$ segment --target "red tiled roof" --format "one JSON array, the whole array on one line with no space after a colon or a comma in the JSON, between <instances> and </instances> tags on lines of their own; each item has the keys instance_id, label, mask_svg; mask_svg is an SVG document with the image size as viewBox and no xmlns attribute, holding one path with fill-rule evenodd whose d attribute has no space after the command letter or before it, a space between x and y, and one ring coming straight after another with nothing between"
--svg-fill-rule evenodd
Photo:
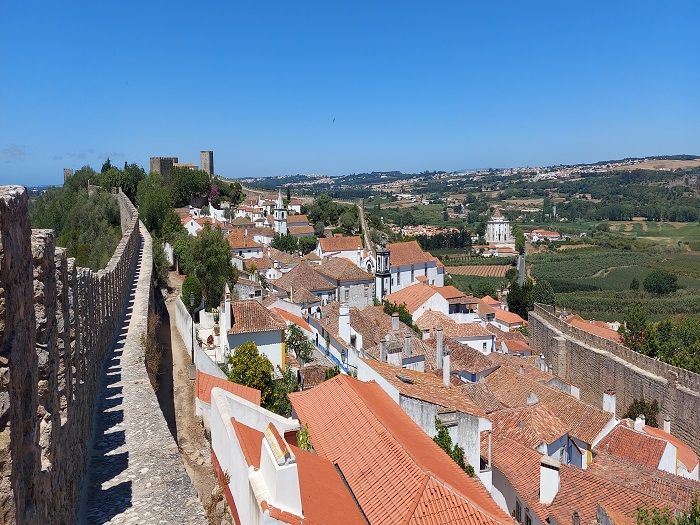
<instances>
[{"instance_id":1,"label":"red tiled roof","mask_svg":"<svg viewBox=\"0 0 700 525\"><path fill-rule=\"evenodd\" d=\"M619 334L614 330L598 325L592 321L586 320L577 315L569 315L564 321L571 325L589 333L596 335L615 342L620 342Z\"/></svg>"},{"instance_id":2,"label":"red tiled roof","mask_svg":"<svg viewBox=\"0 0 700 525\"><path fill-rule=\"evenodd\" d=\"M657 469L667 445L666 441L651 436L645 433L629 428L624 425L619 424L593 448L595 452L604 451L632 462L650 468Z\"/></svg>"},{"instance_id":3,"label":"red tiled roof","mask_svg":"<svg viewBox=\"0 0 700 525\"><path fill-rule=\"evenodd\" d=\"M237 228L237 229L232 230L230 234L226 236L226 240L227 240L231 249L234 250L245 248L259 248L262 246L254 240L251 236L247 235L244 229Z\"/></svg>"},{"instance_id":4,"label":"red tiled roof","mask_svg":"<svg viewBox=\"0 0 700 525\"><path fill-rule=\"evenodd\" d=\"M516 352L531 351L532 349L528 344L522 341L516 340L505 341L509 352Z\"/></svg>"},{"instance_id":5,"label":"red tiled roof","mask_svg":"<svg viewBox=\"0 0 700 525\"><path fill-rule=\"evenodd\" d=\"M643 429L649 435L668 441L677 448L677 459L683 463L687 470L692 471L698 463L698 457L689 446L679 439L661 429L645 425Z\"/></svg>"},{"instance_id":6,"label":"red tiled roof","mask_svg":"<svg viewBox=\"0 0 700 525\"><path fill-rule=\"evenodd\" d=\"M311 328L306 321L302 318L279 308L274 307L270 309L272 311L278 314L290 324L295 324L301 328L308 331L308 332L312 332Z\"/></svg>"},{"instance_id":7,"label":"red tiled roof","mask_svg":"<svg viewBox=\"0 0 700 525\"><path fill-rule=\"evenodd\" d=\"M549 445L561 437L567 434L567 426L546 407L540 403L536 403L523 407L507 408L489 414L493 424L493 435L511 439L531 448L535 448L545 443Z\"/></svg>"},{"instance_id":8,"label":"red tiled roof","mask_svg":"<svg viewBox=\"0 0 700 525\"><path fill-rule=\"evenodd\" d=\"M493 298L489 295L487 295L482 298L483 302L484 301L490 306L499 309L501 308L501 302Z\"/></svg>"},{"instance_id":9,"label":"red tiled roof","mask_svg":"<svg viewBox=\"0 0 700 525\"><path fill-rule=\"evenodd\" d=\"M386 296L385 300L390 303L394 303L398 305L405 304L409 313L413 314L429 299L436 294L439 295L435 288L422 283L416 283Z\"/></svg>"},{"instance_id":10,"label":"red tiled roof","mask_svg":"<svg viewBox=\"0 0 700 525\"><path fill-rule=\"evenodd\" d=\"M510 407L526 406L528 397L532 393L536 394L540 402L544 404L563 422L569 426L569 435L591 445L614 416L610 413L589 405L562 391L547 386L507 366L502 366L484 378L487 385L500 402Z\"/></svg>"},{"instance_id":11,"label":"red tiled roof","mask_svg":"<svg viewBox=\"0 0 700 525\"><path fill-rule=\"evenodd\" d=\"M487 338L492 339L493 335L480 324L472 322L468 323L458 323L447 315L438 311L430 310L423 313L414 323L420 330L429 330L433 333L438 327L442 327L444 336L455 339L464 338ZM489 344L489 350L491 349Z\"/></svg>"},{"instance_id":12,"label":"red tiled roof","mask_svg":"<svg viewBox=\"0 0 700 525\"><path fill-rule=\"evenodd\" d=\"M303 288L311 292L320 291L332 290L336 287L326 279L305 261L302 261L290 271L275 281L274 287L285 291L289 294L293 287L295 295L297 290Z\"/></svg>"},{"instance_id":13,"label":"red tiled roof","mask_svg":"<svg viewBox=\"0 0 700 525\"><path fill-rule=\"evenodd\" d=\"M501 510L478 480L467 476L403 411L375 382L363 383L344 375L340 375L306 392L291 393L289 397L301 422L308 425L312 442L317 453L337 465L369 522L373 524L406 523L444 524L451 523L479 524L512 523L511 518Z\"/></svg>"},{"instance_id":14,"label":"red tiled roof","mask_svg":"<svg viewBox=\"0 0 700 525\"><path fill-rule=\"evenodd\" d=\"M520 324L524 325L528 323L521 317L517 314L513 312L503 310L499 308L495 308L495 319L501 322L509 325Z\"/></svg>"},{"instance_id":15,"label":"red tiled roof","mask_svg":"<svg viewBox=\"0 0 700 525\"><path fill-rule=\"evenodd\" d=\"M460 390L467 399L481 408L488 414L501 409L505 407L493 394L486 383L482 382L475 383L467 383L460 386Z\"/></svg>"},{"instance_id":16,"label":"red tiled roof","mask_svg":"<svg viewBox=\"0 0 700 525\"><path fill-rule=\"evenodd\" d=\"M291 225L287 227L289 234L294 235L314 236L314 228L309 225L301 225L299 226Z\"/></svg>"},{"instance_id":17,"label":"red tiled roof","mask_svg":"<svg viewBox=\"0 0 700 525\"><path fill-rule=\"evenodd\" d=\"M362 247L362 239L358 236L350 236L346 237L329 237L319 238L318 241L323 252L350 251L354 251L358 249L358 247Z\"/></svg>"},{"instance_id":18,"label":"red tiled roof","mask_svg":"<svg viewBox=\"0 0 700 525\"><path fill-rule=\"evenodd\" d=\"M297 214L299 215L288 215L287 218L287 224L290 225L308 225L309 221L307 215Z\"/></svg>"},{"instance_id":19,"label":"red tiled roof","mask_svg":"<svg viewBox=\"0 0 700 525\"><path fill-rule=\"evenodd\" d=\"M292 445L288 445L295 457L297 466L303 518L287 511L283 511L267 502L262 502L269 512L271 517L282 522L297 525L322 525L339 524L362 525L366 523L352 497L332 463L321 457ZM260 459L263 437L263 433L240 423L232 417L231 422L247 463L256 469L260 468Z\"/></svg>"},{"instance_id":20,"label":"red tiled roof","mask_svg":"<svg viewBox=\"0 0 700 525\"><path fill-rule=\"evenodd\" d=\"M416 240L413 241L387 244L387 247L390 251L390 266L394 267L413 264L418 265L431 262L436 262L436 259L428 252L424 252Z\"/></svg>"},{"instance_id":21,"label":"red tiled roof","mask_svg":"<svg viewBox=\"0 0 700 525\"><path fill-rule=\"evenodd\" d=\"M486 413L480 408L463 397L458 389L445 387L441 378L431 374L398 367L372 359L361 359L399 391L402 395L427 402L442 407L485 418ZM397 373L410 379L413 383L408 383L398 378Z\"/></svg>"},{"instance_id":22,"label":"red tiled roof","mask_svg":"<svg viewBox=\"0 0 700 525\"><path fill-rule=\"evenodd\" d=\"M210 375L197 370L196 375L196 386L197 398L206 403L211 405L211 390L216 387L221 388L233 394L259 406L261 394L259 390L235 383L229 380Z\"/></svg>"},{"instance_id":23,"label":"red tiled roof","mask_svg":"<svg viewBox=\"0 0 700 525\"><path fill-rule=\"evenodd\" d=\"M252 300L245 300L243 301L236 301L231 303L231 311L233 320L231 329L227 332L231 334L285 330L287 325L279 315L268 310L261 305L258 301Z\"/></svg>"},{"instance_id":24,"label":"red tiled roof","mask_svg":"<svg viewBox=\"0 0 700 525\"><path fill-rule=\"evenodd\" d=\"M375 276L363 270L346 258L332 257L324 260L317 268L317 271L337 281L360 280L373 280Z\"/></svg>"}]
</instances>

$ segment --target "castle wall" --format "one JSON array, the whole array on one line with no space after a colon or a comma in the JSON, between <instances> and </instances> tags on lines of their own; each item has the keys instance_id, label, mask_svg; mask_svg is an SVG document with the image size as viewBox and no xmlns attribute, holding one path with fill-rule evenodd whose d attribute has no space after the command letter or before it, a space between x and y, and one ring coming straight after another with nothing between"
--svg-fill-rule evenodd
<instances>
[{"instance_id":1,"label":"castle wall","mask_svg":"<svg viewBox=\"0 0 700 525\"><path fill-rule=\"evenodd\" d=\"M616 390L616 417L621 417L635 398L656 399L660 405L659 422L668 417L671 421L671 432L692 447L696 453L700 453L700 375L662 362L631 350L612 341L599 337L567 324L540 305L535 305L535 310L529 314L529 328L532 334L533 352L544 354L546 362L557 376L580 388L581 400L598 407L602 408L603 392L608 389Z\"/></svg>"},{"instance_id":2,"label":"castle wall","mask_svg":"<svg viewBox=\"0 0 700 525\"><path fill-rule=\"evenodd\" d=\"M137 210L123 193L117 194L122 214L122 238L106 268L97 272L77 267L74 260L66 257L65 250L56 247L53 230L30 230L27 191L21 186L0 187L0 523L74 523L81 478L85 469L86 449L103 359L113 340L129 289L139 246L139 226Z\"/></svg>"}]
</instances>

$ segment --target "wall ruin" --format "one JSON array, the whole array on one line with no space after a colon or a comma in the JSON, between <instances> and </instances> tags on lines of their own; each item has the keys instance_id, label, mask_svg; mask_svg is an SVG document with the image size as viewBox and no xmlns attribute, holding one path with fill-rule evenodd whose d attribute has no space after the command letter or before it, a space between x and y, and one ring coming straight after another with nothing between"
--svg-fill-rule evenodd
<instances>
[{"instance_id":1,"label":"wall ruin","mask_svg":"<svg viewBox=\"0 0 700 525\"><path fill-rule=\"evenodd\" d=\"M86 445L90 433L93 409L103 359L113 340L124 308L139 248L139 224L137 210L121 191L116 196L119 202L122 222L122 239L105 269L96 272L75 266L75 260L67 257L64 249L57 248L53 230L31 230L28 213L28 194L22 186L0 186L0 522L21 524L74 523L76 519L76 505L86 461Z\"/></svg>"},{"instance_id":2,"label":"wall ruin","mask_svg":"<svg viewBox=\"0 0 700 525\"><path fill-rule=\"evenodd\" d=\"M700 375L662 362L631 350L615 342L596 336L566 323L540 305L535 305L535 310L529 314L529 321L533 350L544 355L546 362L557 376L580 388L581 399L589 404L602 408L604 390L613 389L616 393L616 414L619 418L627 409L634 399L657 400L660 406L659 425L666 416L671 420L671 432L700 454Z\"/></svg>"}]
</instances>

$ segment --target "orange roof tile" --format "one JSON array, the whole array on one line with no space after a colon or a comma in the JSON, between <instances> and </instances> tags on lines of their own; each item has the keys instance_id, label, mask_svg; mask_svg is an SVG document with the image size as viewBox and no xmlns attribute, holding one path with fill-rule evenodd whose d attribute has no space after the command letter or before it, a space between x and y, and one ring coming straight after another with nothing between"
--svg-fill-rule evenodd
<instances>
[{"instance_id":1,"label":"orange roof tile","mask_svg":"<svg viewBox=\"0 0 700 525\"><path fill-rule=\"evenodd\" d=\"M503 310L499 308L495 308L495 319L503 323L510 325L520 324L524 325L528 323L521 317L517 314L513 312Z\"/></svg>"},{"instance_id":2,"label":"orange roof tile","mask_svg":"<svg viewBox=\"0 0 700 525\"><path fill-rule=\"evenodd\" d=\"M360 268L347 258L332 257L326 259L315 269L322 274L327 276L337 281L360 280L374 280L374 276Z\"/></svg>"},{"instance_id":3,"label":"orange roof tile","mask_svg":"<svg viewBox=\"0 0 700 525\"><path fill-rule=\"evenodd\" d=\"M489 295L487 295L482 298L483 302L484 301L489 305L495 308L496 308L500 309L502 304L501 303L501 302L493 298Z\"/></svg>"},{"instance_id":4,"label":"orange roof tile","mask_svg":"<svg viewBox=\"0 0 700 525\"><path fill-rule=\"evenodd\" d=\"M297 525L310 525L351 524L364 525L366 522L352 497L332 463L317 455L288 444L296 459L303 517L297 516L287 511L283 511L267 502L262 502L269 512L271 517L282 522ZM232 417L231 422L234 428L236 436L248 465L259 469L263 433L240 423Z\"/></svg>"},{"instance_id":5,"label":"orange roof tile","mask_svg":"<svg viewBox=\"0 0 700 525\"><path fill-rule=\"evenodd\" d=\"M291 225L287 227L289 234L293 235L314 236L314 228L309 225L301 225L299 226Z\"/></svg>"},{"instance_id":6,"label":"orange roof tile","mask_svg":"<svg viewBox=\"0 0 700 525\"><path fill-rule=\"evenodd\" d=\"M390 243L386 246L390 251L390 263L391 267L407 265L418 265L431 262L436 262L436 259L428 252L424 252L416 240L398 243Z\"/></svg>"},{"instance_id":7,"label":"orange roof tile","mask_svg":"<svg viewBox=\"0 0 700 525\"><path fill-rule=\"evenodd\" d=\"M460 390L467 399L478 406L488 414L501 409L505 407L505 405L499 401L490 390L487 384L483 382L479 382L475 383L467 383L460 386Z\"/></svg>"},{"instance_id":8,"label":"orange roof tile","mask_svg":"<svg viewBox=\"0 0 700 525\"><path fill-rule=\"evenodd\" d=\"M233 394L259 406L261 394L259 390L235 383L226 379L210 375L197 370L196 375L196 386L197 398L206 403L211 405L211 390L216 387L221 388Z\"/></svg>"},{"instance_id":9,"label":"orange roof tile","mask_svg":"<svg viewBox=\"0 0 700 525\"><path fill-rule=\"evenodd\" d=\"M312 332L311 328L306 321L302 318L279 308L274 307L269 310L275 312L281 316L284 320L291 324L295 324L301 328L308 331L308 332Z\"/></svg>"},{"instance_id":10,"label":"orange roof tile","mask_svg":"<svg viewBox=\"0 0 700 525\"><path fill-rule=\"evenodd\" d=\"M646 467L656 469L659 465L667 444L664 440L655 438L643 432L637 431L619 423L613 430L598 443L594 449L595 452L604 451L632 462Z\"/></svg>"},{"instance_id":11,"label":"orange roof tile","mask_svg":"<svg viewBox=\"0 0 700 525\"><path fill-rule=\"evenodd\" d=\"M698 463L698 457L689 446L679 439L661 429L645 425L643 429L647 434L667 441L674 445L677 449L677 457L689 471L692 471Z\"/></svg>"},{"instance_id":12,"label":"orange roof tile","mask_svg":"<svg viewBox=\"0 0 700 525\"><path fill-rule=\"evenodd\" d=\"M512 523L511 518L501 510L478 480L467 476L403 411L375 382L363 383L341 374L309 391L288 395L302 423L308 424L312 442L317 453L337 465L369 522L375 524L404 523L422 523L433 524L462 523L477 524ZM430 483L431 476L436 482ZM442 485L439 490L435 483Z\"/></svg>"},{"instance_id":13,"label":"orange roof tile","mask_svg":"<svg viewBox=\"0 0 700 525\"><path fill-rule=\"evenodd\" d=\"M587 332L616 342L620 342L619 334L614 330L599 325L591 321L586 320L577 315L569 315L564 321L571 325Z\"/></svg>"},{"instance_id":14,"label":"orange roof tile","mask_svg":"<svg viewBox=\"0 0 700 525\"><path fill-rule=\"evenodd\" d=\"M261 245L254 240L251 236L247 235L244 229L237 228L233 230L226 236L226 240L227 240L231 249L234 250L245 248L261 248Z\"/></svg>"},{"instance_id":15,"label":"orange roof tile","mask_svg":"<svg viewBox=\"0 0 700 525\"><path fill-rule=\"evenodd\" d=\"M275 281L274 287L285 291L289 294L293 289L295 296L298 289L303 288L311 292L318 291L327 291L334 290L335 285L331 283L324 277L313 267L307 261L302 261L291 270Z\"/></svg>"},{"instance_id":16,"label":"orange roof tile","mask_svg":"<svg viewBox=\"0 0 700 525\"><path fill-rule=\"evenodd\" d=\"M258 301L252 300L245 300L243 301L236 301L231 303L232 326L228 333L231 334L285 330L287 325L279 315L264 308Z\"/></svg>"},{"instance_id":17,"label":"orange roof tile","mask_svg":"<svg viewBox=\"0 0 700 525\"><path fill-rule=\"evenodd\" d=\"M318 241L323 252L350 251L358 250L358 247L362 248L362 239L358 236L350 236L346 237L339 237L319 238Z\"/></svg>"},{"instance_id":18,"label":"orange roof tile","mask_svg":"<svg viewBox=\"0 0 700 525\"><path fill-rule=\"evenodd\" d=\"M307 215L298 214L296 215L287 215L287 225L308 225L309 221Z\"/></svg>"},{"instance_id":19,"label":"orange roof tile","mask_svg":"<svg viewBox=\"0 0 700 525\"><path fill-rule=\"evenodd\" d=\"M409 313L413 314L429 299L435 295L439 295L437 291L431 286L421 283L416 283L386 296L385 300L390 303L394 303L398 305L405 304Z\"/></svg>"},{"instance_id":20,"label":"orange roof tile","mask_svg":"<svg viewBox=\"0 0 700 525\"><path fill-rule=\"evenodd\" d=\"M493 424L493 435L511 439L531 448L536 448L543 443L550 444L567 434L568 428L548 407L538 402L524 407L507 408L489 414Z\"/></svg>"},{"instance_id":21,"label":"orange roof tile","mask_svg":"<svg viewBox=\"0 0 700 525\"><path fill-rule=\"evenodd\" d=\"M442 327L444 336L455 339L464 338L487 338L492 339L493 335L480 324L475 322L465 323L458 323L447 315L438 311L430 310L423 313L415 322L416 326L422 330L429 330L433 333L438 327Z\"/></svg>"}]
</instances>

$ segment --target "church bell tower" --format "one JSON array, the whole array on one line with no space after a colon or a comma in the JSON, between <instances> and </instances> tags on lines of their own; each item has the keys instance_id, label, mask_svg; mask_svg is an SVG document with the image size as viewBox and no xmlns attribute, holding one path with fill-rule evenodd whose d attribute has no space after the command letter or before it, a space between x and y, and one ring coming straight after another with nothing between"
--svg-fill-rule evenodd
<instances>
[{"instance_id":1,"label":"church bell tower","mask_svg":"<svg viewBox=\"0 0 700 525\"><path fill-rule=\"evenodd\" d=\"M278 197L276 205L274 212L274 231L280 235L287 235L287 210L284 206L281 187L279 189Z\"/></svg>"},{"instance_id":2,"label":"church bell tower","mask_svg":"<svg viewBox=\"0 0 700 525\"><path fill-rule=\"evenodd\" d=\"M382 242L376 251L375 290L375 295L378 300L382 301L386 295L391 293L390 253L390 250L386 248L385 242Z\"/></svg>"}]
</instances>

